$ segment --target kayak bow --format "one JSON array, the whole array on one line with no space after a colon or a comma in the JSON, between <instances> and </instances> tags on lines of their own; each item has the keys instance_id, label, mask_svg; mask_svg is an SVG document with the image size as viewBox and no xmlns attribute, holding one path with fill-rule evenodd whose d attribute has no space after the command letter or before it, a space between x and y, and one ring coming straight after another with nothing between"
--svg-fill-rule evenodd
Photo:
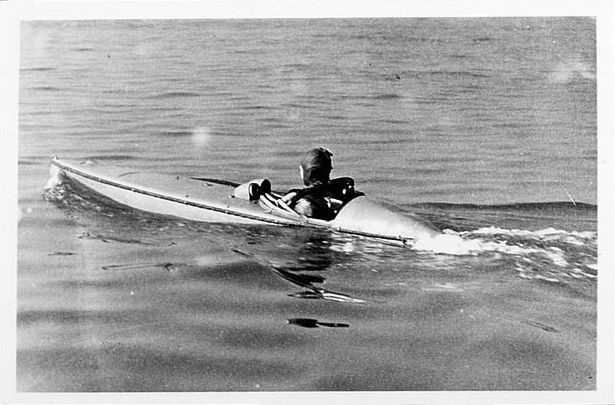
<instances>
[{"instance_id":1,"label":"kayak bow","mask_svg":"<svg viewBox=\"0 0 615 405\"><path fill-rule=\"evenodd\" d=\"M196 221L225 223L297 226L328 229L344 233L381 239L405 242L412 239L420 239L437 236L441 232L426 221L414 216L396 212L370 200L360 193L344 205L333 220L327 221L304 217L278 203L276 194L268 192L261 194L257 201L234 197L235 188L246 186L224 180L205 178L195 178L137 172L115 167L98 167L93 165L65 162L54 157L51 162L52 175L62 178L67 178L118 203L138 210Z\"/></svg>"}]
</instances>

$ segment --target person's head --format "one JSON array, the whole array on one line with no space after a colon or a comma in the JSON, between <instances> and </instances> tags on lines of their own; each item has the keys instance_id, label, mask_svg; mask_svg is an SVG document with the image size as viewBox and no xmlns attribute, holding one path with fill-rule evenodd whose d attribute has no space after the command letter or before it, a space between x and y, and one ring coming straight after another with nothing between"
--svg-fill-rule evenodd
<instances>
[{"instance_id":1,"label":"person's head","mask_svg":"<svg viewBox=\"0 0 615 405\"><path fill-rule=\"evenodd\" d=\"M319 147L320 148L315 148L307 152L300 164L300 173L305 186L309 186L327 183L330 179L330 173L332 169L332 164L331 157L333 154L325 148Z\"/></svg>"}]
</instances>

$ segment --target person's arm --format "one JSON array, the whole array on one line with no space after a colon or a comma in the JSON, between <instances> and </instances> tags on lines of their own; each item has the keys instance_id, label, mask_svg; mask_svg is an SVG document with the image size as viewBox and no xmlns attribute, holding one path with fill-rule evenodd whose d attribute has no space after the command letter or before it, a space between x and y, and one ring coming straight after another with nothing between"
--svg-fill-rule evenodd
<instances>
[{"instance_id":1,"label":"person's arm","mask_svg":"<svg viewBox=\"0 0 615 405\"><path fill-rule=\"evenodd\" d=\"M282 197L281 198L282 201L287 204L290 204L297 195L297 192L295 191L291 191Z\"/></svg>"},{"instance_id":2,"label":"person's arm","mask_svg":"<svg viewBox=\"0 0 615 405\"><path fill-rule=\"evenodd\" d=\"M314 209L313 205L311 201L305 198L301 198L296 201L294 208L293 206L294 211L303 216L308 217L314 217L315 215Z\"/></svg>"}]
</instances>

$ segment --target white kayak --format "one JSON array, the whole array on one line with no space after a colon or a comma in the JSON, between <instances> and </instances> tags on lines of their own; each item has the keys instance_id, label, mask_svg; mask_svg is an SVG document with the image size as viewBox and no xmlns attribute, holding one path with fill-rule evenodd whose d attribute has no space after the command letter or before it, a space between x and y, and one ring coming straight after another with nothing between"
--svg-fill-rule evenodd
<instances>
[{"instance_id":1,"label":"white kayak","mask_svg":"<svg viewBox=\"0 0 615 405\"><path fill-rule=\"evenodd\" d=\"M427 221L412 215L399 213L370 200L361 193L354 193L340 208L334 219L328 221L305 217L295 212L278 199L279 195L270 191L269 181L256 180L241 184L220 180L167 175L132 171L122 168L64 161L54 157L51 162L51 175L61 179L69 179L118 203L138 210L195 221L224 223L255 224L324 228L343 233L401 242L434 237L442 233ZM266 185L256 198L250 198L248 191L258 190L257 185Z\"/></svg>"}]
</instances>

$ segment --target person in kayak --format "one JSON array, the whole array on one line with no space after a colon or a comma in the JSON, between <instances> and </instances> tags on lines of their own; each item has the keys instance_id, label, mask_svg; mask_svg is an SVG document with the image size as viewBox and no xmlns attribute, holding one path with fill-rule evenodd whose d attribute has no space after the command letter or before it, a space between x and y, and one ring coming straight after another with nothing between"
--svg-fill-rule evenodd
<instances>
[{"instance_id":1,"label":"person in kayak","mask_svg":"<svg viewBox=\"0 0 615 405\"><path fill-rule=\"evenodd\" d=\"M354 192L354 182L349 178L336 179L331 182L330 175L332 168L332 153L327 149L320 147L309 150L301 161L299 167L301 180L306 187L302 189L292 189L281 200L296 212L307 217L325 220L332 220L343 203L342 197L347 196Z\"/></svg>"}]
</instances>

